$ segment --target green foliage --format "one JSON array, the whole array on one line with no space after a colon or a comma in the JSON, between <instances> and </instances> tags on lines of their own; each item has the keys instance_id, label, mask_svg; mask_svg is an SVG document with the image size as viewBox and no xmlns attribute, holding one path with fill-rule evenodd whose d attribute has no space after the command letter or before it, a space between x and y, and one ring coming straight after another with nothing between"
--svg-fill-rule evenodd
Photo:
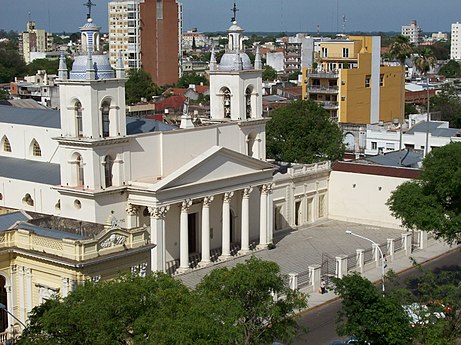
<instances>
[{"instance_id":1,"label":"green foliage","mask_svg":"<svg viewBox=\"0 0 461 345\"><path fill-rule=\"evenodd\" d=\"M439 93L430 98L431 105L430 107L433 111L441 113L441 120L450 122L450 127L457 128L461 128L461 100L455 87L448 85L443 85Z\"/></svg>"},{"instance_id":2,"label":"green foliage","mask_svg":"<svg viewBox=\"0 0 461 345\"><path fill-rule=\"evenodd\" d=\"M127 104L131 104L139 102L141 98L145 98L150 101L154 95L158 95L161 93L161 89L157 85L153 83L151 76L147 72L142 69L130 69L127 74L128 78L125 86L126 94L125 96Z\"/></svg>"},{"instance_id":3,"label":"green foliage","mask_svg":"<svg viewBox=\"0 0 461 345\"><path fill-rule=\"evenodd\" d=\"M295 71L288 75L288 80L298 80L298 77L301 73L297 71Z\"/></svg>"},{"instance_id":4,"label":"green foliage","mask_svg":"<svg viewBox=\"0 0 461 345\"><path fill-rule=\"evenodd\" d=\"M450 43L448 42L438 41L428 47L432 50L432 51L437 60L448 60L450 57Z\"/></svg>"},{"instance_id":5,"label":"green foliage","mask_svg":"<svg viewBox=\"0 0 461 345\"><path fill-rule=\"evenodd\" d=\"M203 85L208 85L208 81L206 77L198 75L197 73L193 72L187 72L182 75L182 76L175 85L176 87L183 88L188 88L190 84L199 85L203 82Z\"/></svg>"},{"instance_id":6,"label":"green foliage","mask_svg":"<svg viewBox=\"0 0 461 345\"><path fill-rule=\"evenodd\" d=\"M0 90L0 100L6 100L10 99L10 95L8 91L1 89Z\"/></svg>"},{"instance_id":7,"label":"green foliage","mask_svg":"<svg viewBox=\"0 0 461 345\"><path fill-rule=\"evenodd\" d=\"M434 66L437 60L436 59L433 52L430 48L426 47L423 47L418 50L417 55L414 60L415 66L418 71L422 74L425 75L429 72L430 68Z\"/></svg>"},{"instance_id":8,"label":"green foliage","mask_svg":"<svg viewBox=\"0 0 461 345\"><path fill-rule=\"evenodd\" d=\"M36 59L27 65L27 71L28 75L34 75L36 74L38 70L45 70L49 74L56 74L58 73L59 63L59 59L47 59L43 58L45 59Z\"/></svg>"},{"instance_id":9,"label":"green foliage","mask_svg":"<svg viewBox=\"0 0 461 345\"><path fill-rule=\"evenodd\" d=\"M308 164L328 160L338 160L342 158L345 148L343 142L343 134L338 125L330 120L328 112L312 101L296 101L275 110L271 114L271 118L266 127L266 133L267 153L268 157L279 161L304 163Z\"/></svg>"},{"instance_id":10,"label":"green foliage","mask_svg":"<svg viewBox=\"0 0 461 345\"><path fill-rule=\"evenodd\" d=\"M13 81L15 77L18 77L26 75L26 65L23 59L19 54L17 44L18 43L11 41L3 43L0 43L0 83L7 83Z\"/></svg>"},{"instance_id":11,"label":"green foliage","mask_svg":"<svg viewBox=\"0 0 461 345\"><path fill-rule=\"evenodd\" d=\"M405 115L413 114L417 114L418 112L418 111L415 106L414 104L406 103L405 104Z\"/></svg>"},{"instance_id":12,"label":"green foliage","mask_svg":"<svg viewBox=\"0 0 461 345\"><path fill-rule=\"evenodd\" d=\"M368 341L374 345L401 345L412 344L413 329L411 327L409 318L403 308L396 299L388 296L383 296L372 283L358 274L354 273L341 279L334 279L335 287L335 293L339 295L342 299L342 308L338 315L338 320L337 333L340 335L353 335L364 341Z\"/></svg>"},{"instance_id":13,"label":"green foliage","mask_svg":"<svg viewBox=\"0 0 461 345\"><path fill-rule=\"evenodd\" d=\"M305 296L287 289L276 264L255 259L251 259L246 263L229 270L216 270L207 277L196 290L190 290L180 281L161 273L150 275L145 278L130 276L123 276L117 280L98 283L88 282L78 288L63 299L52 299L32 310L28 324L19 344L57 344L66 345L89 344L149 344L153 343L161 345L178 344L218 345L227 344L259 344L275 338L289 339L294 332L295 322L293 318L293 310L306 305ZM287 299L273 301L271 291L287 295Z\"/></svg>"},{"instance_id":14,"label":"green foliage","mask_svg":"<svg viewBox=\"0 0 461 345\"><path fill-rule=\"evenodd\" d=\"M410 42L408 37L401 35L397 35L389 47L389 55L393 58L400 62L400 63L403 67L406 58L410 57L414 50L413 46Z\"/></svg>"},{"instance_id":15,"label":"green foliage","mask_svg":"<svg viewBox=\"0 0 461 345\"><path fill-rule=\"evenodd\" d=\"M272 67L268 65L265 65L264 68L262 75L262 79L265 81L273 81L277 79L277 74L276 70Z\"/></svg>"},{"instance_id":16,"label":"green foliage","mask_svg":"<svg viewBox=\"0 0 461 345\"><path fill-rule=\"evenodd\" d=\"M235 268L229 269L225 268L213 270L196 288L199 295L210 301L211 305L220 305L227 308L226 318L221 320L229 327L233 328L232 339L228 344L266 344L276 339L288 341L295 335L297 327L294 317L294 310L306 307L306 296L290 289L284 283L284 279L280 273L280 269L276 263L265 261L253 257L244 264L237 264ZM278 296L285 296L274 300L272 293Z\"/></svg>"},{"instance_id":17,"label":"green foliage","mask_svg":"<svg viewBox=\"0 0 461 345\"><path fill-rule=\"evenodd\" d=\"M461 142L455 142L433 150L425 158L421 175L419 179L402 184L392 193L387 203L393 215L402 221L403 225L409 229L419 229L432 232L437 236L450 243L452 242L461 243Z\"/></svg>"},{"instance_id":18,"label":"green foliage","mask_svg":"<svg viewBox=\"0 0 461 345\"><path fill-rule=\"evenodd\" d=\"M457 78L461 77L461 67L459 63L454 60L449 60L446 64L441 67L439 71L439 74L443 75L448 78Z\"/></svg>"}]
</instances>

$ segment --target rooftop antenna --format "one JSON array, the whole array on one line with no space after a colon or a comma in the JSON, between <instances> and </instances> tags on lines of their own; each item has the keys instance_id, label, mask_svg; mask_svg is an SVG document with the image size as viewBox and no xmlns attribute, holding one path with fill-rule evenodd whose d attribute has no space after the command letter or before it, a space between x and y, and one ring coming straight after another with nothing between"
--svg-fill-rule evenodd
<instances>
[{"instance_id":1,"label":"rooftop antenna","mask_svg":"<svg viewBox=\"0 0 461 345\"><path fill-rule=\"evenodd\" d=\"M28 20L30 23L31 19L31 13L29 10L28 15Z\"/></svg>"},{"instance_id":2,"label":"rooftop antenna","mask_svg":"<svg viewBox=\"0 0 461 345\"><path fill-rule=\"evenodd\" d=\"M236 5L235 1L234 0L234 4L232 9L231 10L233 13L233 17L231 18L231 22L235 22L236 20L236 14L239 10Z\"/></svg>"},{"instance_id":3,"label":"rooftop antenna","mask_svg":"<svg viewBox=\"0 0 461 345\"><path fill-rule=\"evenodd\" d=\"M317 24L317 35L321 34L320 33L320 26L321 25Z\"/></svg>"},{"instance_id":4,"label":"rooftop antenna","mask_svg":"<svg viewBox=\"0 0 461 345\"><path fill-rule=\"evenodd\" d=\"M95 6L97 5L91 2L93 1L89 0L87 2L82 5L89 8L88 9L87 19L91 18L91 9L94 5Z\"/></svg>"}]
</instances>

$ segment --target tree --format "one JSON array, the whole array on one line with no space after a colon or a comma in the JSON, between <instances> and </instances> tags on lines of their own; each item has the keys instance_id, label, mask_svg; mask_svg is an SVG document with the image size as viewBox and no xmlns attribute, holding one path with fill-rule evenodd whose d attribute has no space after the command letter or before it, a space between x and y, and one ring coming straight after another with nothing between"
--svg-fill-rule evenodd
<instances>
[{"instance_id":1,"label":"tree","mask_svg":"<svg viewBox=\"0 0 461 345\"><path fill-rule=\"evenodd\" d=\"M455 87L450 85L443 85L439 93L430 98L430 108L435 112L440 112L441 116L441 120L450 122L450 127L457 128L461 128L461 100Z\"/></svg>"},{"instance_id":2,"label":"tree","mask_svg":"<svg viewBox=\"0 0 461 345\"><path fill-rule=\"evenodd\" d=\"M389 47L389 53L391 57L396 59L399 61L401 68L400 94L400 116L399 120L400 124L404 124L404 88L405 74L405 60L410 57L413 52L413 46L410 42L408 37L402 35L398 35L394 40ZM402 147L402 131L400 131L399 149L403 148Z\"/></svg>"},{"instance_id":3,"label":"tree","mask_svg":"<svg viewBox=\"0 0 461 345\"><path fill-rule=\"evenodd\" d=\"M277 79L277 72L274 68L269 65L265 65L264 68L262 75L262 79L265 81L273 81Z\"/></svg>"},{"instance_id":4,"label":"tree","mask_svg":"<svg viewBox=\"0 0 461 345\"><path fill-rule=\"evenodd\" d=\"M335 293L342 298L342 308L338 314L338 320L337 333L340 335L354 335L363 341L367 341L374 345L401 345L412 344L413 328L411 327L409 318L402 306L397 300L389 296L383 296L372 283L358 274L354 273L341 279L334 278L335 289Z\"/></svg>"},{"instance_id":5,"label":"tree","mask_svg":"<svg viewBox=\"0 0 461 345\"><path fill-rule=\"evenodd\" d=\"M19 55L17 43L12 41L8 41L10 42L0 43L0 83L5 83L13 81L15 77L20 77L26 75L26 65L24 61L20 55Z\"/></svg>"},{"instance_id":6,"label":"tree","mask_svg":"<svg viewBox=\"0 0 461 345\"><path fill-rule=\"evenodd\" d=\"M229 327L234 328L234 337L229 344L267 344L276 339L288 342L296 333L297 326L294 316L294 310L306 307L306 296L288 288L277 264L273 262L264 261L252 256L245 264L237 264L233 269L223 268L214 270L204 278L197 288L197 293L213 305L223 303L228 309L226 316L222 321ZM273 295L278 296L275 300Z\"/></svg>"},{"instance_id":7,"label":"tree","mask_svg":"<svg viewBox=\"0 0 461 345\"><path fill-rule=\"evenodd\" d=\"M142 69L130 69L127 74L128 78L125 88L126 92L126 100L128 104L132 104L141 101L141 98L144 98L148 100L152 100L152 96L160 94L160 88L155 84L153 82L150 75Z\"/></svg>"},{"instance_id":8,"label":"tree","mask_svg":"<svg viewBox=\"0 0 461 345\"><path fill-rule=\"evenodd\" d=\"M208 85L208 81L206 77L198 75L196 72L186 72L188 73L184 73L175 85L176 87L183 88L188 88L190 84L198 85L202 84L204 85Z\"/></svg>"},{"instance_id":9,"label":"tree","mask_svg":"<svg viewBox=\"0 0 461 345\"><path fill-rule=\"evenodd\" d=\"M328 112L314 102L315 101L296 101L291 103L272 112L271 119L268 123L266 129L267 154L269 158L272 158L278 161L304 163L308 164L326 160L337 160L342 158L345 148L343 142L343 134L339 127L330 118Z\"/></svg>"},{"instance_id":10,"label":"tree","mask_svg":"<svg viewBox=\"0 0 461 345\"><path fill-rule=\"evenodd\" d=\"M44 58L42 59L36 59L27 65L27 73L30 75L34 75L36 74L38 70L44 70L49 74L57 74L59 66L59 60L57 59L48 59Z\"/></svg>"},{"instance_id":11,"label":"tree","mask_svg":"<svg viewBox=\"0 0 461 345\"><path fill-rule=\"evenodd\" d=\"M448 78L457 78L461 77L461 67L459 63L457 61L453 60L449 60L446 64L441 67L439 71L439 74L443 75Z\"/></svg>"},{"instance_id":12,"label":"tree","mask_svg":"<svg viewBox=\"0 0 461 345\"><path fill-rule=\"evenodd\" d=\"M461 243L461 142L454 142L431 151L424 160L420 177L416 180L406 182L398 186L387 202L393 216L401 220L403 225L409 229L419 229L430 232L450 243L454 242Z\"/></svg>"}]
</instances>

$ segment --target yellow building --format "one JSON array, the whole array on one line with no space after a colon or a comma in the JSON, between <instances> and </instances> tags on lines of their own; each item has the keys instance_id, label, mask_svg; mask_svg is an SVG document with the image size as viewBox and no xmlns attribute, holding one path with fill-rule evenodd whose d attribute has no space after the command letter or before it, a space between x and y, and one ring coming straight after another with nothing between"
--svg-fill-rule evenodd
<instances>
[{"instance_id":1,"label":"yellow building","mask_svg":"<svg viewBox=\"0 0 461 345\"><path fill-rule=\"evenodd\" d=\"M399 119L400 101L405 96L400 97L400 90L401 73L400 66L390 66L382 64L380 55L381 41L379 36L351 36L347 39L342 39L327 41L320 43L320 55L317 60L317 69L303 68L303 99L309 99L319 102L325 109L329 111L332 118L336 119L339 123L366 124L376 123L380 121L389 122Z\"/></svg>"},{"instance_id":2,"label":"yellow building","mask_svg":"<svg viewBox=\"0 0 461 345\"><path fill-rule=\"evenodd\" d=\"M13 324L18 332L22 327L20 323L26 324L30 310L54 295L65 296L77 286L87 280L97 281L115 278L124 272L142 275L147 274L152 248L156 246L150 243L147 227L134 228L127 230L117 226L116 221L110 218L106 225L94 224L51 216L43 216L32 220L27 213L15 212L0 216L0 301L11 314L0 312L0 342L5 340L8 335L7 327Z\"/></svg>"}]
</instances>

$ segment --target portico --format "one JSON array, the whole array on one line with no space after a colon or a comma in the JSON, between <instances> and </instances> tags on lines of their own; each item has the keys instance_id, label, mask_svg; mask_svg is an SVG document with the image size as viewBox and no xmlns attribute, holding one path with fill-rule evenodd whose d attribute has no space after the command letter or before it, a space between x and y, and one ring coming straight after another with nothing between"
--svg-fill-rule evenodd
<instances>
[{"instance_id":1,"label":"portico","mask_svg":"<svg viewBox=\"0 0 461 345\"><path fill-rule=\"evenodd\" d=\"M178 274L196 265L205 266L216 260L225 260L238 253L247 253L250 249L250 243L254 243L259 248L265 248L272 239L271 222L267 219L271 214L270 197L273 166L267 163L221 147L213 147L164 179L152 184L140 181L133 182L129 190L127 220L127 226L138 226L142 210L148 207L150 221L146 226L150 227L151 243L157 245L152 249L151 266L153 271L167 271L167 263L175 262ZM196 256L199 262L190 262L190 256Z\"/></svg>"}]
</instances>

